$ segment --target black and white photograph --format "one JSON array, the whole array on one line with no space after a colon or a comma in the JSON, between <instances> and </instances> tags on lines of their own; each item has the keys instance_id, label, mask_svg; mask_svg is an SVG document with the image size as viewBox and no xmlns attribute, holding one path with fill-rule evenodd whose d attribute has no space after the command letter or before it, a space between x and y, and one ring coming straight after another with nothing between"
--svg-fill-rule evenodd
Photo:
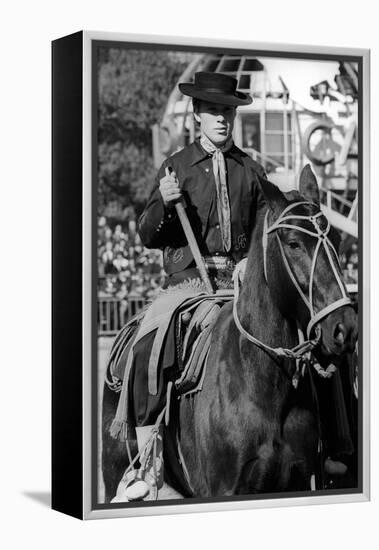
<instances>
[{"instance_id":1,"label":"black and white photograph","mask_svg":"<svg viewBox=\"0 0 379 550\"><path fill-rule=\"evenodd\" d=\"M363 156L362 56L346 53L257 48L132 42L97 40L92 44L92 210L94 218L92 272L95 321L91 370L92 422L92 505L95 510L145 509L159 505L180 506L197 503L229 503L360 494L363 486L362 366L360 349L362 322L362 242Z\"/></svg>"},{"instance_id":2,"label":"black and white photograph","mask_svg":"<svg viewBox=\"0 0 379 550\"><path fill-rule=\"evenodd\" d=\"M378 324L377 247L379 190L378 181L379 39L374 2L301 2L178 2L174 0L52 2L20 0L2 5L2 242L4 311L2 315L2 525L0 546L9 549L176 549L353 550L376 547L379 500L379 419Z\"/></svg>"}]
</instances>

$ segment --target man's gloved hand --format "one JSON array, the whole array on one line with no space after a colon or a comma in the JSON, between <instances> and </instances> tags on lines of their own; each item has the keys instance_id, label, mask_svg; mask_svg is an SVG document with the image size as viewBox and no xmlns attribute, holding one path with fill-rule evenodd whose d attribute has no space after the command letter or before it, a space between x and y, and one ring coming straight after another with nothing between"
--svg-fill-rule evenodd
<instances>
[{"instance_id":1,"label":"man's gloved hand","mask_svg":"<svg viewBox=\"0 0 379 550\"><path fill-rule=\"evenodd\" d=\"M165 168L166 174L160 181L159 189L165 206L168 207L173 206L175 201L181 198L181 193L178 180L174 171L170 172L171 168L167 167Z\"/></svg>"}]
</instances>

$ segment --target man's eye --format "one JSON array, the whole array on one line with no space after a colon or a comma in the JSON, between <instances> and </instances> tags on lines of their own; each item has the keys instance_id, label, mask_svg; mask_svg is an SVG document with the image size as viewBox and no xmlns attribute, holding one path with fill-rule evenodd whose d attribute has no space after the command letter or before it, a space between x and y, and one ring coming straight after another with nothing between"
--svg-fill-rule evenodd
<instances>
[{"instance_id":1,"label":"man's eye","mask_svg":"<svg viewBox=\"0 0 379 550\"><path fill-rule=\"evenodd\" d=\"M294 249L298 249L300 248L300 244L296 241L290 241L288 244L291 249L296 250Z\"/></svg>"}]
</instances>

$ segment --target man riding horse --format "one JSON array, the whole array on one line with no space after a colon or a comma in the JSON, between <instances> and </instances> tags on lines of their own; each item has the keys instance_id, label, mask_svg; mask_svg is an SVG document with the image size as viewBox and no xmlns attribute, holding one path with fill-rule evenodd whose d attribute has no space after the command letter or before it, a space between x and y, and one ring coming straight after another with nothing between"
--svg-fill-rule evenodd
<instances>
[{"instance_id":1,"label":"man riding horse","mask_svg":"<svg viewBox=\"0 0 379 550\"><path fill-rule=\"evenodd\" d=\"M247 257L252 233L258 213L268 207L261 189L260 179L265 178L264 169L233 143L232 134L237 106L250 104L253 100L249 95L238 91L236 79L222 74L200 72L195 74L194 83L178 84L182 93L192 97L194 117L200 128L200 137L191 144L164 161L158 173L155 185L139 222L139 234L144 245L149 248L158 248L163 250L164 267L167 274L164 288L168 289L198 280L201 276L175 207L178 202L183 203L199 249L203 258L214 290L230 288L233 271L237 263ZM154 439L155 447L148 444L154 431L160 428L154 425L166 389L165 384L159 383L155 395L144 398L146 391L146 375L142 369L135 369L133 380L134 406L136 410L136 432L139 451L148 448L151 456L147 458L148 468L154 471L155 482L159 485L163 481L161 464L162 441L161 432ZM143 475L127 487L126 494L128 500L138 500L144 498L150 490ZM135 352L140 364L149 362L153 341L146 338ZM159 307L165 311L167 304L164 299L159 302Z\"/></svg>"},{"instance_id":2,"label":"man riding horse","mask_svg":"<svg viewBox=\"0 0 379 550\"><path fill-rule=\"evenodd\" d=\"M250 95L237 90L237 80L225 74L197 72L193 83L180 83L179 88L182 93L192 97L194 117L199 126L200 136L192 143L164 161L157 175L156 182L144 211L139 220L138 229L141 240L147 248L163 249L164 268L167 274L164 288L175 286L185 281L200 279L200 274L175 208L178 202L184 203L187 216L205 264L213 288L231 288L231 278L235 265L247 256L252 228L255 220L257 209L265 204L260 190L259 177L265 177L263 167L254 161L234 144L232 136L237 107L250 104L252 100ZM136 427L139 449L143 447L152 430L150 425ZM147 414L139 423L145 424L152 415Z\"/></svg>"}]
</instances>

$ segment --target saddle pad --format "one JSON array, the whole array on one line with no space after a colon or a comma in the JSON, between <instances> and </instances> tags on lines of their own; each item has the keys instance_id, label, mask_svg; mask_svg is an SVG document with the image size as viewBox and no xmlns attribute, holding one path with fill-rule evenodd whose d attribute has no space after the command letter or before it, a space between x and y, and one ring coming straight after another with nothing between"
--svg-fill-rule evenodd
<instances>
[{"instance_id":1,"label":"saddle pad","mask_svg":"<svg viewBox=\"0 0 379 550\"><path fill-rule=\"evenodd\" d=\"M205 362L210 346L212 331L215 323L212 323L200 333L195 343L190 357L180 378L175 382L175 386L180 396L181 394L188 393L196 387L200 391L199 381L202 377L203 370L205 367Z\"/></svg>"},{"instance_id":2,"label":"saddle pad","mask_svg":"<svg viewBox=\"0 0 379 550\"><path fill-rule=\"evenodd\" d=\"M218 316L223 303L222 301L211 302L209 301L201 304L195 311L192 317L191 322L186 330L182 348L182 356L184 364L187 363L194 348L197 344L199 333L209 326L211 324L213 324Z\"/></svg>"},{"instance_id":3,"label":"saddle pad","mask_svg":"<svg viewBox=\"0 0 379 550\"><path fill-rule=\"evenodd\" d=\"M209 312L213 307L213 303L210 301L203 302L196 308L191 317L191 320L186 330L185 335L183 339L183 346L182 344L183 352L183 359L184 359L189 339L192 334L194 330L198 331L199 327Z\"/></svg>"},{"instance_id":4,"label":"saddle pad","mask_svg":"<svg viewBox=\"0 0 379 550\"><path fill-rule=\"evenodd\" d=\"M124 374L128 356L137 334L137 327L135 327L134 332L131 331L130 337L124 348L124 350L120 355L118 360L114 362L114 367L112 370L112 375L120 380L124 380Z\"/></svg>"},{"instance_id":5,"label":"saddle pad","mask_svg":"<svg viewBox=\"0 0 379 550\"><path fill-rule=\"evenodd\" d=\"M138 327L145 313L144 310L131 319L118 333L113 343L106 367L106 376L105 380L110 388L118 391L120 387L120 383L124 377L124 372L127 360L131 347L136 336Z\"/></svg>"}]
</instances>

